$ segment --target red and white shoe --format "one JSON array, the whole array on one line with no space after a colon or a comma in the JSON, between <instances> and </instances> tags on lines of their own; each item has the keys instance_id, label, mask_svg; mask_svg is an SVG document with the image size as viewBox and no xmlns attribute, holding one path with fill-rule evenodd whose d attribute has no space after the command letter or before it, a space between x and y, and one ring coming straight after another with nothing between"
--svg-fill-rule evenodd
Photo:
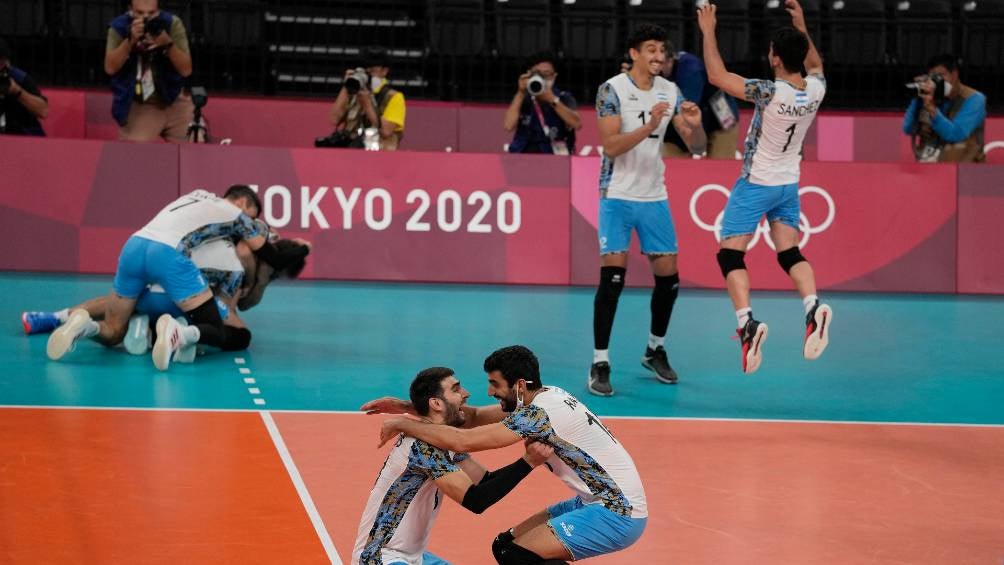
<instances>
[{"instance_id":1,"label":"red and white shoe","mask_svg":"<svg viewBox=\"0 0 1004 565\"><path fill-rule=\"evenodd\" d=\"M745 374L750 374L756 371L760 366L762 359L762 347L768 335L768 328L766 324L750 318L744 326L745 327L736 330L742 350L742 369Z\"/></svg>"},{"instance_id":2,"label":"red and white shoe","mask_svg":"<svg viewBox=\"0 0 1004 565\"><path fill-rule=\"evenodd\" d=\"M811 360L815 360L821 355L828 345L828 337L830 326L832 322L832 310L827 304L821 304L817 301L815 305L806 316L806 330L803 351L804 359Z\"/></svg>"},{"instance_id":3,"label":"red and white shoe","mask_svg":"<svg viewBox=\"0 0 1004 565\"><path fill-rule=\"evenodd\" d=\"M173 317L168 314L164 314L157 319L156 328L156 339L152 351L152 359L155 366L158 370L165 371L169 368L173 356L181 347L185 345L184 338L182 334L182 327Z\"/></svg>"}]
</instances>

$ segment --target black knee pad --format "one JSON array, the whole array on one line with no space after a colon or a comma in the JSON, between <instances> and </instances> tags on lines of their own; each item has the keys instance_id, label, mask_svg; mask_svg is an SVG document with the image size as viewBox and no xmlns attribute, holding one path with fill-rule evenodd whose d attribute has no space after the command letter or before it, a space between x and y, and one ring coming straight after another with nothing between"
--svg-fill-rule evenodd
<instances>
[{"instance_id":1,"label":"black knee pad","mask_svg":"<svg viewBox=\"0 0 1004 565\"><path fill-rule=\"evenodd\" d=\"M797 264L806 260L800 251L799 247L796 246L777 253L777 260L786 273L790 273L791 268Z\"/></svg>"},{"instance_id":2,"label":"black knee pad","mask_svg":"<svg viewBox=\"0 0 1004 565\"><path fill-rule=\"evenodd\" d=\"M622 267L601 267L600 282L597 290L596 299L606 302L612 302L616 303L625 285L626 269Z\"/></svg>"},{"instance_id":3,"label":"black knee pad","mask_svg":"<svg viewBox=\"0 0 1004 565\"><path fill-rule=\"evenodd\" d=\"M678 290L680 281L679 273L667 276L660 276L656 275L654 276L655 284L655 289L661 292L670 292Z\"/></svg>"},{"instance_id":4,"label":"black knee pad","mask_svg":"<svg viewBox=\"0 0 1004 565\"><path fill-rule=\"evenodd\" d=\"M537 554L516 544L511 540L502 545L496 559L499 565L541 565L545 563L544 559Z\"/></svg>"},{"instance_id":5,"label":"black knee pad","mask_svg":"<svg viewBox=\"0 0 1004 565\"><path fill-rule=\"evenodd\" d=\"M222 349L225 351L241 351L247 349L250 344L252 335L249 329L243 328L226 327L224 338L224 343Z\"/></svg>"},{"instance_id":6,"label":"black knee pad","mask_svg":"<svg viewBox=\"0 0 1004 565\"><path fill-rule=\"evenodd\" d=\"M192 310L185 312L185 316L191 325L207 324L216 326L222 325L223 321L221 317L214 298L210 298L206 302Z\"/></svg>"},{"instance_id":7,"label":"black knee pad","mask_svg":"<svg viewBox=\"0 0 1004 565\"><path fill-rule=\"evenodd\" d=\"M497 562L500 562L502 548L509 542L514 541L514 536L511 529L506 531L499 533L492 544L492 552Z\"/></svg>"},{"instance_id":8,"label":"black knee pad","mask_svg":"<svg viewBox=\"0 0 1004 565\"><path fill-rule=\"evenodd\" d=\"M722 273L723 277L727 277L730 272L734 270L747 270L744 261L745 252L726 248L721 248L716 257Z\"/></svg>"}]
</instances>

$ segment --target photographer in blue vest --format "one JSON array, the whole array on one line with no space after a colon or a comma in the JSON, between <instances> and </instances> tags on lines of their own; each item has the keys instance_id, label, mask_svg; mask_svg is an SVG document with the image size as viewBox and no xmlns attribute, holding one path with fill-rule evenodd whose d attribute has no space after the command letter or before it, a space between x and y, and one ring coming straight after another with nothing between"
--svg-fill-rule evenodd
<instances>
[{"instance_id":1,"label":"photographer in blue vest","mask_svg":"<svg viewBox=\"0 0 1004 565\"><path fill-rule=\"evenodd\" d=\"M46 135L38 119L45 119L48 113L48 102L30 76L25 71L11 65L11 50L4 40L0 38L0 134L42 136Z\"/></svg>"},{"instance_id":2,"label":"photographer in blue vest","mask_svg":"<svg viewBox=\"0 0 1004 565\"><path fill-rule=\"evenodd\" d=\"M575 154L575 131L581 128L581 119L577 111L577 103L571 93L554 87L557 76L554 56L549 53L540 53L533 56L527 61L526 70L518 79L518 88L504 116L503 126L506 131L514 133L508 148L509 153L535 153L564 155Z\"/></svg>"},{"instance_id":3,"label":"photographer in blue vest","mask_svg":"<svg viewBox=\"0 0 1004 565\"><path fill-rule=\"evenodd\" d=\"M193 114L193 105L189 96L183 92L184 79L193 71L186 30L179 17L159 9L157 0L132 0L128 11L112 20L108 33L104 65L105 72L110 76L113 95L112 114L119 126L119 140L152 141L160 138L174 142L184 142Z\"/></svg>"}]
</instances>

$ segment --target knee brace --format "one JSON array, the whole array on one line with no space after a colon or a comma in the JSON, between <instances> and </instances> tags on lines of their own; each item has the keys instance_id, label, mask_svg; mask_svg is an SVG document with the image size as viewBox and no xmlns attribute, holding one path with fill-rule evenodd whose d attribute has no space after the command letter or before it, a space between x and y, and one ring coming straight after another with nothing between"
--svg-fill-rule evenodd
<instances>
[{"instance_id":1,"label":"knee brace","mask_svg":"<svg viewBox=\"0 0 1004 565\"><path fill-rule=\"evenodd\" d=\"M514 540L514 536L511 529L506 531L499 533L492 544L492 553L498 563L501 563L501 552L503 547L508 543Z\"/></svg>"},{"instance_id":2,"label":"knee brace","mask_svg":"<svg viewBox=\"0 0 1004 565\"><path fill-rule=\"evenodd\" d=\"M625 285L626 268L621 267L601 267L601 271L600 280L596 296L597 301L616 303Z\"/></svg>"},{"instance_id":3,"label":"knee brace","mask_svg":"<svg viewBox=\"0 0 1004 565\"><path fill-rule=\"evenodd\" d=\"M243 328L225 327L224 336L224 341L221 349L225 351L241 351L247 349L250 344L252 335L249 329Z\"/></svg>"},{"instance_id":4,"label":"knee brace","mask_svg":"<svg viewBox=\"0 0 1004 565\"><path fill-rule=\"evenodd\" d=\"M786 273L790 273L791 268L797 264L806 260L802 255L798 246L796 246L777 253L777 260Z\"/></svg>"},{"instance_id":5,"label":"knee brace","mask_svg":"<svg viewBox=\"0 0 1004 565\"><path fill-rule=\"evenodd\" d=\"M511 539L501 547L499 554L496 558L499 565L543 565L546 561L535 553L514 543Z\"/></svg>"},{"instance_id":6,"label":"knee brace","mask_svg":"<svg viewBox=\"0 0 1004 565\"><path fill-rule=\"evenodd\" d=\"M211 298L199 306L192 310L185 312L185 316L191 325L196 325L206 324L215 326L222 325L223 322L216 304L216 300Z\"/></svg>"},{"instance_id":7,"label":"knee brace","mask_svg":"<svg viewBox=\"0 0 1004 565\"><path fill-rule=\"evenodd\" d=\"M722 273L723 277L727 277L730 272L734 270L747 270L744 261L745 252L726 248L721 248L716 257Z\"/></svg>"}]
</instances>

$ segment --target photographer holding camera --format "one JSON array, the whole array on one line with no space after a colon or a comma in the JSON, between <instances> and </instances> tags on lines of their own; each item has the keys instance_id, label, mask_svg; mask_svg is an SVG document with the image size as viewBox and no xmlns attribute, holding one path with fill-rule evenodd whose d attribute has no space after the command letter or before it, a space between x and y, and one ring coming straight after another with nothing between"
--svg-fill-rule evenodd
<instances>
[{"instance_id":1,"label":"photographer holding camera","mask_svg":"<svg viewBox=\"0 0 1004 565\"><path fill-rule=\"evenodd\" d=\"M392 151L397 149L404 131L406 109L404 94L390 87L387 77L389 73L389 61L386 50L372 47L364 52L364 68L348 69L345 74L345 79L332 108L331 119L336 131L331 135L314 141L317 147L350 147L371 150Z\"/></svg>"},{"instance_id":2,"label":"photographer holding camera","mask_svg":"<svg viewBox=\"0 0 1004 565\"><path fill-rule=\"evenodd\" d=\"M128 11L112 20L108 33L104 65L105 72L110 75L113 94L112 114L119 125L119 140L150 141L160 138L174 142L184 142L193 116L192 100L183 91L183 82L193 71L186 30L179 17L159 9L157 0L132 0Z\"/></svg>"},{"instance_id":3,"label":"photographer holding camera","mask_svg":"<svg viewBox=\"0 0 1004 565\"><path fill-rule=\"evenodd\" d=\"M578 113L576 100L569 92L555 89L554 85L557 75L554 63L554 56L548 53L541 53L529 58L527 66L528 70L519 77L517 91L505 114L503 126L506 131L516 131L509 145L509 153L537 153L567 155L575 153L575 131L581 127L581 119Z\"/></svg>"},{"instance_id":4,"label":"photographer holding camera","mask_svg":"<svg viewBox=\"0 0 1004 565\"><path fill-rule=\"evenodd\" d=\"M707 135L707 158L736 160L739 110L736 100L717 87L710 84L704 62L696 55L681 51L677 52L671 42L666 41L667 55L661 75L678 86L686 99L697 103L702 113L703 128ZM667 128L662 149L662 157L679 158L692 158L691 151L675 128Z\"/></svg>"},{"instance_id":5,"label":"photographer holding camera","mask_svg":"<svg viewBox=\"0 0 1004 565\"><path fill-rule=\"evenodd\" d=\"M949 54L933 56L927 64L927 74L915 78L907 87L916 91L917 97L912 100L905 114L903 126L904 133L911 136L917 162L981 162L985 161L984 146L984 128L986 117L986 96L960 82L958 58Z\"/></svg>"},{"instance_id":6,"label":"photographer holding camera","mask_svg":"<svg viewBox=\"0 0 1004 565\"><path fill-rule=\"evenodd\" d=\"M11 65L11 52L6 42L0 38L0 134L39 136L45 135L38 118L44 119L48 113L48 105L47 100L29 75L24 71Z\"/></svg>"}]
</instances>

